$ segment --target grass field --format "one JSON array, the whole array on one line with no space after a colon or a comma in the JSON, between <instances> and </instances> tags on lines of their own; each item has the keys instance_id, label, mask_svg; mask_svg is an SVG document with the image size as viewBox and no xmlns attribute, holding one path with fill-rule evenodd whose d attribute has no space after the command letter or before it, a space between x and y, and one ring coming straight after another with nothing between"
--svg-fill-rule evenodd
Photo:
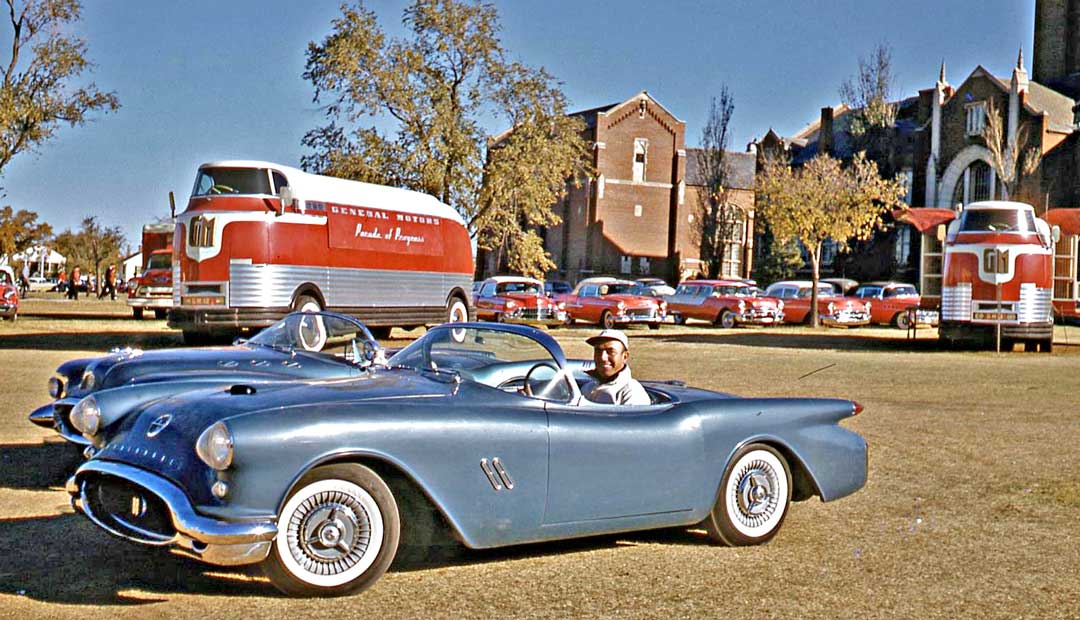
<instances>
[{"instance_id":1,"label":"grass field","mask_svg":"<svg viewBox=\"0 0 1080 620\"><path fill-rule=\"evenodd\" d=\"M629 618L730 617L1079 618L1080 606L1080 328L1058 328L1055 353L939 352L930 332L911 342L892 329L818 330L799 328L721 330L694 326L629 331L635 375L646 378L678 378L696 386L755 396L833 396L859 400L867 410L846 424L871 444L869 482L859 493L831 504L815 500L794 504L779 536L765 547L735 548L710 547L701 531L670 530L489 551L449 550L425 562L399 562L370 592L334 600L291 600L280 597L258 572L220 569L121 543L72 513L61 485L80 460L76 452L25 420L27 412L48 400L44 385L58 362L130 343L149 348L179 345L179 338L159 321L133 321L122 302L29 301L19 322L0 326L0 618L81 618L101 612L117 617L464 618ZM594 329L553 330L571 357L590 355L583 341ZM395 332L395 347L415 334Z\"/></svg>"}]
</instances>

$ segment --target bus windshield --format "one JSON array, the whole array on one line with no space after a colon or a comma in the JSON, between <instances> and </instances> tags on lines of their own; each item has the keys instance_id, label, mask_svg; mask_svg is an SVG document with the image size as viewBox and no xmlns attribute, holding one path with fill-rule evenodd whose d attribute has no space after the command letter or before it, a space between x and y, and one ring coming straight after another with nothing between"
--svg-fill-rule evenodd
<instances>
[{"instance_id":1,"label":"bus windshield","mask_svg":"<svg viewBox=\"0 0 1080 620\"><path fill-rule=\"evenodd\" d=\"M193 191L191 196L200 196L230 194L249 194L272 195L269 170L262 168L201 168L198 173Z\"/></svg>"},{"instance_id":2,"label":"bus windshield","mask_svg":"<svg viewBox=\"0 0 1080 620\"><path fill-rule=\"evenodd\" d=\"M171 268L172 258L171 252L166 253L154 253L149 257L146 269L148 270L153 269L166 269Z\"/></svg>"},{"instance_id":3,"label":"bus windshield","mask_svg":"<svg viewBox=\"0 0 1080 620\"><path fill-rule=\"evenodd\" d=\"M972 209L964 211L961 232L999 232L1032 233L1036 232L1034 217L1031 211L1016 209Z\"/></svg>"}]
</instances>

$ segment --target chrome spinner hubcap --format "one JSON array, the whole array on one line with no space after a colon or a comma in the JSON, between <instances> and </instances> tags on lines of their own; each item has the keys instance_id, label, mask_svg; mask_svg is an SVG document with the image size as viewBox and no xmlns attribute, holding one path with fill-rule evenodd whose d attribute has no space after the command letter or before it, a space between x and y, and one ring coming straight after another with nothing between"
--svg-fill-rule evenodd
<instances>
[{"instance_id":1,"label":"chrome spinner hubcap","mask_svg":"<svg viewBox=\"0 0 1080 620\"><path fill-rule=\"evenodd\" d=\"M778 483L775 472L766 462L756 460L747 464L736 478L737 482L734 489L738 508L737 518L750 527L755 527L767 521L777 507L776 491Z\"/></svg>"},{"instance_id":2,"label":"chrome spinner hubcap","mask_svg":"<svg viewBox=\"0 0 1080 620\"><path fill-rule=\"evenodd\" d=\"M326 491L312 496L302 503L290 519L287 533L290 551L298 563L312 573L322 575L335 575L347 570L359 562L369 547L371 536L370 523L365 509L354 497L339 491Z\"/></svg>"}]
</instances>

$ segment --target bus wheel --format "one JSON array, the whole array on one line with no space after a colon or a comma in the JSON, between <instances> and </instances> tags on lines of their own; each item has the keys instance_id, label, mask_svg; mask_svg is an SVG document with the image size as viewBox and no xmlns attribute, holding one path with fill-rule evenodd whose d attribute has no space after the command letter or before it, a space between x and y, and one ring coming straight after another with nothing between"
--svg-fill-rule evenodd
<instances>
[{"instance_id":1,"label":"bus wheel","mask_svg":"<svg viewBox=\"0 0 1080 620\"><path fill-rule=\"evenodd\" d=\"M1041 341L1039 344L1039 351L1045 353L1051 353L1053 349L1053 339L1051 338Z\"/></svg>"},{"instance_id":2,"label":"bus wheel","mask_svg":"<svg viewBox=\"0 0 1080 620\"><path fill-rule=\"evenodd\" d=\"M143 307L132 307L133 318L136 320L141 320L143 317Z\"/></svg>"},{"instance_id":3,"label":"bus wheel","mask_svg":"<svg viewBox=\"0 0 1080 620\"><path fill-rule=\"evenodd\" d=\"M317 299L309 295L299 295L296 299L293 305L293 311L300 312L318 312L323 309Z\"/></svg>"},{"instance_id":4,"label":"bus wheel","mask_svg":"<svg viewBox=\"0 0 1080 620\"><path fill-rule=\"evenodd\" d=\"M452 297L448 303L446 317L446 322L466 322L469 320L468 315L468 310L466 304L458 297Z\"/></svg>"},{"instance_id":5,"label":"bus wheel","mask_svg":"<svg viewBox=\"0 0 1080 620\"><path fill-rule=\"evenodd\" d=\"M155 309L154 312L155 318L160 320L162 319L166 319L168 311L164 309Z\"/></svg>"}]
</instances>

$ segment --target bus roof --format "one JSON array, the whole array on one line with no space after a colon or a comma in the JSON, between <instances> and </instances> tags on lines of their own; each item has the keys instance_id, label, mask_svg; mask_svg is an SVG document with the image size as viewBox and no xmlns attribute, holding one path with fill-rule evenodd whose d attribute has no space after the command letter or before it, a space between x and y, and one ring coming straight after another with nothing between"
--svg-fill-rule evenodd
<instances>
[{"instance_id":1,"label":"bus roof","mask_svg":"<svg viewBox=\"0 0 1080 620\"><path fill-rule=\"evenodd\" d=\"M349 206L368 207L421 215L428 215L454 221L464 226L465 222L457 211L434 197L424 193L405 189L308 173L299 169L272 162L255 160L224 160L204 163L198 168L266 168L278 171L285 175L297 200L316 201Z\"/></svg>"}]
</instances>

